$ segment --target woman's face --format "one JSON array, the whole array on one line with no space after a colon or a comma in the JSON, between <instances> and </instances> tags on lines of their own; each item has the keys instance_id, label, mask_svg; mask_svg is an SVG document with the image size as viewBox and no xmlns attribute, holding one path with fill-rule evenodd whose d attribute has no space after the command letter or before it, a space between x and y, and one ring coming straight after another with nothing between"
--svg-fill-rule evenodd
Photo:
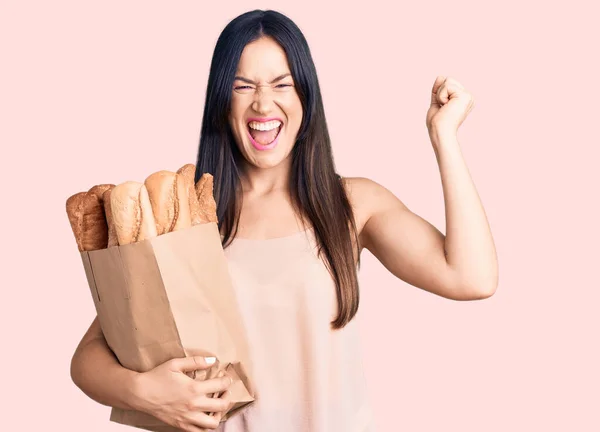
<instances>
[{"instance_id":1,"label":"woman's face","mask_svg":"<svg viewBox=\"0 0 600 432\"><path fill-rule=\"evenodd\" d=\"M260 168L267 168L275 166L288 157L294 145L302 119L302 106L293 81L285 53L281 46L271 38L263 37L249 44L244 48L238 66L232 92L231 110L229 116L229 123L239 149L249 163Z\"/></svg>"}]
</instances>

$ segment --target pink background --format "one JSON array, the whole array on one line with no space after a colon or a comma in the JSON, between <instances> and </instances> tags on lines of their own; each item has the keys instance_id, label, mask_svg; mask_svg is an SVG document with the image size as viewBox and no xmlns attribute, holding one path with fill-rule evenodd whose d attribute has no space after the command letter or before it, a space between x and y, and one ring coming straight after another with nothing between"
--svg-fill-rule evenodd
<instances>
[{"instance_id":1,"label":"pink background","mask_svg":"<svg viewBox=\"0 0 600 432\"><path fill-rule=\"evenodd\" d=\"M599 281L598 136L599 69L597 62L598 14L591 2L569 1L567 10L544 2L507 2L492 8L488 2L436 2L395 4L373 0L358 7L319 2L214 2L215 7L199 1L158 2L4 1L0 11L1 74L0 93L2 158L3 294L1 305L3 430L121 431L134 430L108 421L109 409L87 398L70 380L69 365L74 349L96 313L64 207L67 196L98 183L143 180L149 173L195 161L210 59L218 35L229 20L251 8L275 8L292 18L306 35L316 63L338 170L344 176L366 176L388 187L412 210L445 232L443 198L438 169L424 123L431 87L437 74L454 77L475 96L475 107L459 131L461 148L488 215L499 255L500 283L496 295L483 301L458 302L438 297L396 279L366 250L360 275L362 299L361 332L370 393L380 431L599 431L599 383L598 324Z\"/></svg>"}]
</instances>

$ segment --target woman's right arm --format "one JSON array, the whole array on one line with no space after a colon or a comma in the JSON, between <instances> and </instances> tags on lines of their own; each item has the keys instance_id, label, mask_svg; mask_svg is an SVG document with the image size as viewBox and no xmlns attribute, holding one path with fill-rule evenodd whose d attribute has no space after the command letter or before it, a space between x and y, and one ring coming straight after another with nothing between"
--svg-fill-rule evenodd
<instances>
[{"instance_id":1,"label":"woman's right arm","mask_svg":"<svg viewBox=\"0 0 600 432\"><path fill-rule=\"evenodd\" d=\"M97 317L97 315L79 344L72 358L70 370L72 380L88 397L103 405L125 409L138 409L140 400L136 386L136 379L139 373L128 369L121 365L107 344Z\"/></svg>"},{"instance_id":2,"label":"woman's right arm","mask_svg":"<svg viewBox=\"0 0 600 432\"><path fill-rule=\"evenodd\" d=\"M218 428L222 413L230 409L230 395L228 390L232 380L221 371L217 377L201 381L197 381L189 377L185 372L210 369L213 364L198 356L171 359L149 371L140 373L128 369L122 366L108 345L103 334L97 316L75 350L71 363L71 376L74 383L89 397L101 404L113 407L136 410L150 414L168 424L190 432L202 432L208 428ZM222 397L212 397L213 394L222 392Z\"/></svg>"}]
</instances>

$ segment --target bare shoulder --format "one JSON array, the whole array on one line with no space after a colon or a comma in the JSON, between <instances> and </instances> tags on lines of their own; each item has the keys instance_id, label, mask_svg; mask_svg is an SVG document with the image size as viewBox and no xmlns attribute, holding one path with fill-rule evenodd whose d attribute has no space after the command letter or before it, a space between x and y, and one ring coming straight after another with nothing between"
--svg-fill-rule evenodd
<instances>
[{"instance_id":1,"label":"bare shoulder","mask_svg":"<svg viewBox=\"0 0 600 432\"><path fill-rule=\"evenodd\" d=\"M364 247L365 241L365 235L364 228L372 215L383 210L390 208L399 208L406 209L406 206L390 191L382 185L371 179L364 177L342 177L343 182L351 204L352 205L361 243Z\"/></svg>"}]
</instances>

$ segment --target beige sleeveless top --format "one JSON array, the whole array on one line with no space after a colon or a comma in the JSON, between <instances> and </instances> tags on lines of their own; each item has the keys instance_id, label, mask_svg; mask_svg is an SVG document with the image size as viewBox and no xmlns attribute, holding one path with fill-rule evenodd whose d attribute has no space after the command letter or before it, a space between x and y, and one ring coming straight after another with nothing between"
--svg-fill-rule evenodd
<instances>
[{"instance_id":1,"label":"beige sleeveless top","mask_svg":"<svg viewBox=\"0 0 600 432\"><path fill-rule=\"evenodd\" d=\"M243 322L248 333L256 391L256 400L215 429L221 432L372 432L376 429L367 393L359 343L358 322L360 311L342 330L331 330L330 323L337 315L337 301L335 285L324 263L317 256L317 245L312 228L288 236L264 240L237 238L224 250L235 290L239 299Z\"/></svg>"}]
</instances>

